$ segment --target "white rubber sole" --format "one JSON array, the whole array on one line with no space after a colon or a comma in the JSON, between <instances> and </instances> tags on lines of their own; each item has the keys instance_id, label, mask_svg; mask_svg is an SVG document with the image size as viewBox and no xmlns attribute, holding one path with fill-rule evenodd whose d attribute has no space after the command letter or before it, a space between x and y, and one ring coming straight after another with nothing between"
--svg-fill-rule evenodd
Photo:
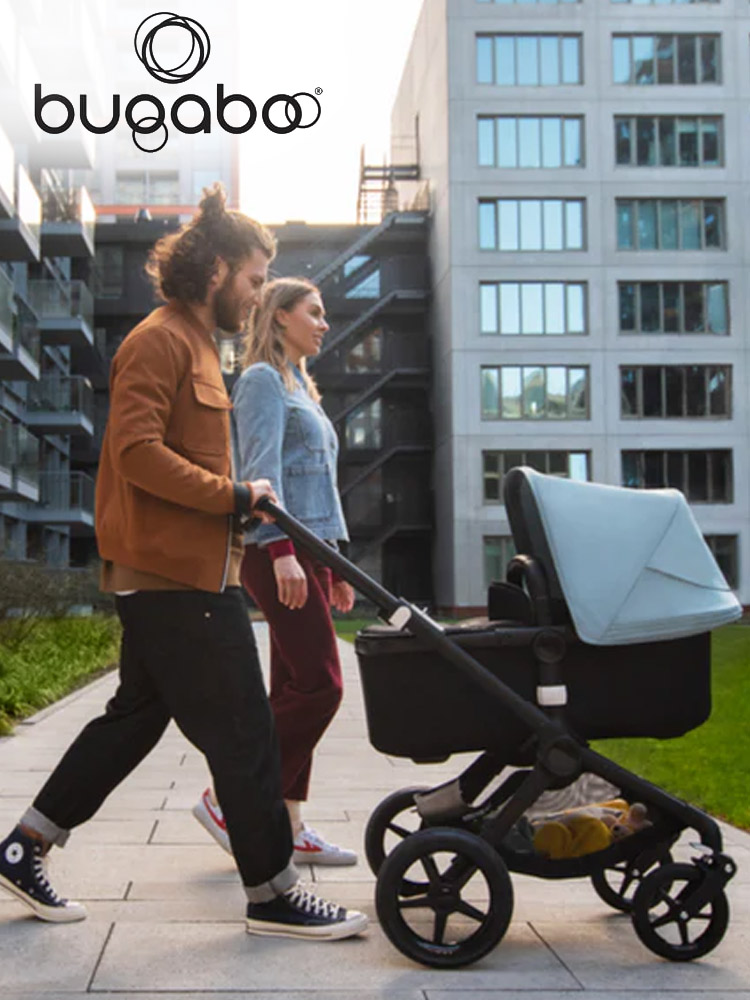
<instances>
[{"instance_id":1,"label":"white rubber sole","mask_svg":"<svg viewBox=\"0 0 750 1000\"><path fill-rule=\"evenodd\" d=\"M305 864L332 867L352 866L358 864L358 857L355 855L344 856L332 854L327 856L325 853L305 852L300 852L295 850L293 854L293 862L297 865Z\"/></svg>"},{"instance_id":2,"label":"white rubber sole","mask_svg":"<svg viewBox=\"0 0 750 1000\"><path fill-rule=\"evenodd\" d=\"M233 855L228 835L217 826L209 813L207 808L202 798L192 809L192 813L195 818L218 845L229 854Z\"/></svg>"},{"instance_id":3,"label":"white rubber sole","mask_svg":"<svg viewBox=\"0 0 750 1000\"><path fill-rule=\"evenodd\" d=\"M0 874L0 886L10 893L34 912L36 916L45 921L56 923L70 923L84 920L88 915L81 903L72 903L67 906L54 907L46 906L34 900L21 891L15 884Z\"/></svg>"},{"instance_id":4,"label":"white rubber sole","mask_svg":"<svg viewBox=\"0 0 750 1000\"><path fill-rule=\"evenodd\" d=\"M368 917L364 914L358 913L339 923L318 927L308 927L290 925L246 918L246 927L247 933L263 936L278 936L304 940L325 941L345 939L362 933L368 927Z\"/></svg>"}]
</instances>

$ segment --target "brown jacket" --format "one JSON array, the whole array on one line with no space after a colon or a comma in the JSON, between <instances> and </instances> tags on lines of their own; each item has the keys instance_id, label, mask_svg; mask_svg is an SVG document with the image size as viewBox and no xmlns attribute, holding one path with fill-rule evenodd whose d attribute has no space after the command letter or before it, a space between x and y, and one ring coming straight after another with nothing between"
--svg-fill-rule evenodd
<instances>
[{"instance_id":1,"label":"brown jacket","mask_svg":"<svg viewBox=\"0 0 750 1000\"><path fill-rule=\"evenodd\" d=\"M218 592L225 586L234 513L248 511L252 498L247 484L234 484L231 478L229 400L223 382L217 349L212 335L185 307L172 303L154 310L126 337L113 359L110 378L110 413L102 449L96 487L96 533L101 559L203 590Z\"/></svg>"}]
</instances>

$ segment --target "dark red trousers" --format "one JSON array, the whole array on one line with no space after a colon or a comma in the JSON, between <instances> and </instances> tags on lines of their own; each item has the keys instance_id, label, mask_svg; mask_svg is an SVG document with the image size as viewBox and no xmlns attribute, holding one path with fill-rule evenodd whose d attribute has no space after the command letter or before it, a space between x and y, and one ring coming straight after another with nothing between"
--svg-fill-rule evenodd
<instances>
[{"instance_id":1,"label":"dark red trousers","mask_svg":"<svg viewBox=\"0 0 750 1000\"><path fill-rule=\"evenodd\" d=\"M313 751L338 709L342 695L341 667L330 609L331 571L299 550L296 555L308 579L308 597L303 609L290 610L279 602L271 557L266 550L249 544L245 549L241 573L242 583L266 618L270 632L270 699L280 747L283 795L285 799L304 801L308 795Z\"/></svg>"}]
</instances>

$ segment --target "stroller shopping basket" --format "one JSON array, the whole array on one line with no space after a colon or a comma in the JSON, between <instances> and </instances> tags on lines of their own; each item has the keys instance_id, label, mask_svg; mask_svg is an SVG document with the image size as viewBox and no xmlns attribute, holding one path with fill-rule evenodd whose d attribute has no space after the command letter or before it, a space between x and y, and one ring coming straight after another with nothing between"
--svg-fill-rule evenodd
<instances>
[{"instance_id":1,"label":"stroller shopping basket","mask_svg":"<svg viewBox=\"0 0 750 1000\"><path fill-rule=\"evenodd\" d=\"M438 760L457 752L491 750L506 754L508 763L525 763L519 751L530 734L519 718L507 708L477 696L475 685L431 649L424 641L394 629L375 626L360 633L355 642L362 680L370 742L381 752L421 760ZM584 739L615 737L677 737L702 724L710 715L710 633L668 641L601 648L582 643L571 634L562 668L563 682L568 689L567 724L575 735ZM536 702L536 666L528 631L503 622L482 626L447 628L446 634L527 701Z\"/></svg>"}]
</instances>

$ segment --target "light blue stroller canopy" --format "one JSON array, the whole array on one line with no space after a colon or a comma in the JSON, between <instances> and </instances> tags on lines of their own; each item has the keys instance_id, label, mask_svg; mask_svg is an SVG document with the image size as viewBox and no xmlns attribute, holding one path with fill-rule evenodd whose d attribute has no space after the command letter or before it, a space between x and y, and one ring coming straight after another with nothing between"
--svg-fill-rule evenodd
<instances>
[{"instance_id":1,"label":"light blue stroller canopy","mask_svg":"<svg viewBox=\"0 0 750 1000\"><path fill-rule=\"evenodd\" d=\"M535 498L555 568L578 635L586 643L605 646L671 639L703 632L739 619L743 609L726 581L704 539L683 495L674 489L639 490L592 483L581 483L522 469Z\"/></svg>"}]
</instances>

